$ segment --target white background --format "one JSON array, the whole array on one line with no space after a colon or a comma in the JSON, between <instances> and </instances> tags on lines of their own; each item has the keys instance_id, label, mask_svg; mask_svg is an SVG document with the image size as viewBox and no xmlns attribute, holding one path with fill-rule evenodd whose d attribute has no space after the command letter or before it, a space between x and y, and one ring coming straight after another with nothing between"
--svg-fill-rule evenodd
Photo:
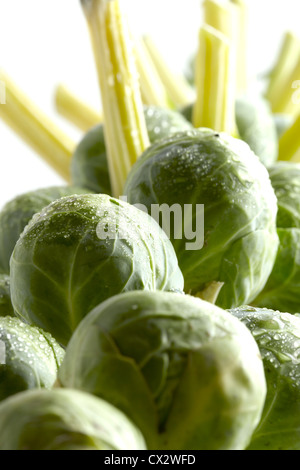
<instances>
[{"instance_id":1,"label":"white background","mask_svg":"<svg viewBox=\"0 0 300 470\"><path fill-rule=\"evenodd\" d=\"M101 107L96 75L89 37L79 0L0 0L0 68L6 71L31 99L77 142L81 139L81 133L56 113L53 98L55 88L58 83L64 83L79 96L95 107ZM151 34L169 63L177 71L183 70L197 43L197 33L202 17L200 0L123 0L126 5L128 17L132 27L137 34L146 32ZM300 9L300 0L249 0L249 16L248 69L251 77L266 72L274 63L284 32L289 29L297 33L299 27ZM0 120L0 207L16 195L29 190L64 183L56 173L50 168Z\"/></svg>"}]
</instances>

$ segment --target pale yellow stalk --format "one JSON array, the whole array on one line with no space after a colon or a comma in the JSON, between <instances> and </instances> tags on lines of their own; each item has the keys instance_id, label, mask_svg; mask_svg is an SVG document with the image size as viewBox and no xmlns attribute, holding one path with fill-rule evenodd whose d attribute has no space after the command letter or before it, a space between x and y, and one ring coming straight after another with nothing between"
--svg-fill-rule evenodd
<instances>
[{"instance_id":1,"label":"pale yellow stalk","mask_svg":"<svg viewBox=\"0 0 300 470\"><path fill-rule=\"evenodd\" d=\"M213 27L237 43L237 12L237 8L234 3L230 2L225 2L221 0L203 0L203 14L204 24L207 24Z\"/></svg>"},{"instance_id":2,"label":"pale yellow stalk","mask_svg":"<svg viewBox=\"0 0 300 470\"><path fill-rule=\"evenodd\" d=\"M232 80L232 65L231 40L219 31L208 25L204 25L200 28L199 35L199 44L196 62L196 85L197 95L193 110L193 125L196 127L207 127L219 132L226 132L235 136L236 131L235 118L235 91Z\"/></svg>"},{"instance_id":3,"label":"pale yellow stalk","mask_svg":"<svg viewBox=\"0 0 300 470\"><path fill-rule=\"evenodd\" d=\"M236 80L236 88L237 94L243 94L247 92L248 88L248 42L249 20L249 15L247 2L244 0L231 0L231 3L236 6L237 24L237 57Z\"/></svg>"},{"instance_id":4,"label":"pale yellow stalk","mask_svg":"<svg viewBox=\"0 0 300 470\"><path fill-rule=\"evenodd\" d=\"M298 71L297 67L300 61L300 40L292 31L287 31L284 36L275 65L271 73L266 93L266 97L269 101L273 112L286 112L293 92L292 87L293 80L300 77L293 78Z\"/></svg>"},{"instance_id":5,"label":"pale yellow stalk","mask_svg":"<svg viewBox=\"0 0 300 470\"><path fill-rule=\"evenodd\" d=\"M300 162L300 114L299 114L290 128L286 130L279 140L279 154L278 159L284 161Z\"/></svg>"},{"instance_id":6,"label":"pale yellow stalk","mask_svg":"<svg viewBox=\"0 0 300 470\"><path fill-rule=\"evenodd\" d=\"M182 108L194 102L195 96L195 92L193 88L186 79L183 74L175 73L171 68L167 60L162 55L159 49L151 37L147 34L143 39L145 45L149 53L168 94L173 104L173 107Z\"/></svg>"},{"instance_id":7,"label":"pale yellow stalk","mask_svg":"<svg viewBox=\"0 0 300 470\"><path fill-rule=\"evenodd\" d=\"M139 77L137 70L132 39L118 0L80 0L86 17L90 33L98 75L103 111L105 135L107 149L108 163L113 195L119 198L123 193L124 185L128 174L132 166L150 143L146 125L140 88Z\"/></svg>"},{"instance_id":8,"label":"pale yellow stalk","mask_svg":"<svg viewBox=\"0 0 300 470\"><path fill-rule=\"evenodd\" d=\"M287 114L296 117L298 114L300 109L299 96L299 92L298 90L300 82L299 83L300 73L300 55L298 60L290 74L286 76L284 81L281 84L281 91L278 95L276 101L274 98L272 105L272 109L274 113L278 113Z\"/></svg>"},{"instance_id":9,"label":"pale yellow stalk","mask_svg":"<svg viewBox=\"0 0 300 470\"><path fill-rule=\"evenodd\" d=\"M60 83L55 90L55 103L56 109L60 115L76 126L79 129L86 132L95 126L103 121L103 114L97 111L81 99L80 99L66 86Z\"/></svg>"},{"instance_id":10,"label":"pale yellow stalk","mask_svg":"<svg viewBox=\"0 0 300 470\"><path fill-rule=\"evenodd\" d=\"M142 92L143 101L145 105L152 105L167 108L171 108L171 102L169 98L164 84L161 79L145 44L141 38L137 38L135 41L135 51L138 71L140 78L141 94Z\"/></svg>"},{"instance_id":11,"label":"pale yellow stalk","mask_svg":"<svg viewBox=\"0 0 300 470\"><path fill-rule=\"evenodd\" d=\"M13 81L4 71L0 71L0 80L5 89L5 103L0 104L0 118L41 157L48 164L64 179L70 183L70 161L76 145L46 114L42 112L39 108Z\"/></svg>"}]
</instances>

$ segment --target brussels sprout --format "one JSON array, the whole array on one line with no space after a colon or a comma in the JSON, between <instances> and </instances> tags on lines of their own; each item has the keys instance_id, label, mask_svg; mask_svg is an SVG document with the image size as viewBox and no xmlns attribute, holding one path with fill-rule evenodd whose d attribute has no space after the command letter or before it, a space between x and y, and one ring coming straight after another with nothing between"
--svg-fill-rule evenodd
<instances>
[{"instance_id":1,"label":"brussels sprout","mask_svg":"<svg viewBox=\"0 0 300 470\"><path fill-rule=\"evenodd\" d=\"M256 429L248 446L248 450L300 450L300 342L300 319L293 315L263 308L256 308L243 306L230 312L249 328L258 345L263 361L267 385L267 394L264 409L260 423Z\"/></svg>"},{"instance_id":2,"label":"brussels sprout","mask_svg":"<svg viewBox=\"0 0 300 470\"><path fill-rule=\"evenodd\" d=\"M145 443L141 434L123 413L108 403L98 398L80 391L63 389L55 389L51 390L33 390L22 392L5 400L0 405L0 450L146 450Z\"/></svg>"},{"instance_id":3,"label":"brussels sprout","mask_svg":"<svg viewBox=\"0 0 300 470\"><path fill-rule=\"evenodd\" d=\"M183 115L186 120L192 124L193 115L193 111L194 103L191 103L187 105L180 109L181 114Z\"/></svg>"},{"instance_id":4,"label":"brussels sprout","mask_svg":"<svg viewBox=\"0 0 300 470\"><path fill-rule=\"evenodd\" d=\"M0 213L0 269L9 274L9 264L11 255L15 245L20 235L34 214L41 211L41 209L53 201L63 196L71 195L75 193L81 194L91 192L89 190L73 186L65 186L61 187L56 187L44 188L22 194L13 199L5 204Z\"/></svg>"},{"instance_id":5,"label":"brussels sprout","mask_svg":"<svg viewBox=\"0 0 300 470\"><path fill-rule=\"evenodd\" d=\"M294 120L294 118L290 115L278 113L277 113L273 115L273 117L274 121L278 138L279 139L288 128L293 124Z\"/></svg>"},{"instance_id":6,"label":"brussels sprout","mask_svg":"<svg viewBox=\"0 0 300 470\"><path fill-rule=\"evenodd\" d=\"M236 121L239 137L247 143L254 152L260 159L264 165L268 167L274 163L278 157L278 139L276 127L271 109L269 103L261 97L249 95L251 96L241 96L236 99L236 104L235 108L236 112Z\"/></svg>"},{"instance_id":7,"label":"brussels sprout","mask_svg":"<svg viewBox=\"0 0 300 470\"><path fill-rule=\"evenodd\" d=\"M58 374L58 382L64 387L82 390L106 400L122 410L142 431L149 449L190 450L235 450L245 448L260 418L264 403L266 387L262 363L256 343L247 328L230 314L212 304L188 295L165 292L138 291L120 294L102 303L86 316L78 327L67 346L66 353Z\"/></svg>"},{"instance_id":8,"label":"brussels sprout","mask_svg":"<svg viewBox=\"0 0 300 470\"><path fill-rule=\"evenodd\" d=\"M72 181L77 185L89 188L94 192L111 195L111 188L107 158L104 131L104 126L101 124L88 131L78 145L73 155L71 165ZM179 130L187 130L192 129L192 125L178 112L153 106L145 106L144 111L149 138L152 143L166 136Z\"/></svg>"},{"instance_id":9,"label":"brussels sprout","mask_svg":"<svg viewBox=\"0 0 300 470\"><path fill-rule=\"evenodd\" d=\"M27 325L18 318L6 316L7 317L0 317L0 400L24 390L35 388L51 388L56 380L57 372L64 355L64 351L52 336L38 328Z\"/></svg>"},{"instance_id":10,"label":"brussels sprout","mask_svg":"<svg viewBox=\"0 0 300 470\"><path fill-rule=\"evenodd\" d=\"M0 317L9 316L14 316L14 311L11 300L10 287L10 277L6 274L0 273Z\"/></svg>"},{"instance_id":11,"label":"brussels sprout","mask_svg":"<svg viewBox=\"0 0 300 470\"><path fill-rule=\"evenodd\" d=\"M132 168L126 183L124 193L132 204L141 203L150 210L153 205L177 209L178 215L175 230L170 234L185 281L185 292L197 295L213 282L224 283L217 298L217 305L226 309L251 302L263 288L273 267L278 246L276 227L277 201L266 169L246 143L224 134L220 134L208 129L196 129L191 131L174 135L149 147ZM196 241L203 229L204 244L187 245L191 242L192 224ZM200 205L204 205L204 228L200 216L197 224L197 216Z\"/></svg>"},{"instance_id":12,"label":"brussels sprout","mask_svg":"<svg viewBox=\"0 0 300 470\"><path fill-rule=\"evenodd\" d=\"M185 119L180 112L176 111L170 109L160 108L156 106L145 106L144 111L146 122L146 124L150 142L153 143L165 138L174 133L180 131L187 131L193 129L193 125Z\"/></svg>"},{"instance_id":13,"label":"brussels sprout","mask_svg":"<svg viewBox=\"0 0 300 470\"><path fill-rule=\"evenodd\" d=\"M88 312L102 301L118 293L130 290L168 290L173 288L183 290L183 279L173 246L157 223L148 214L129 204L106 195L87 194L65 197L55 201L35 215L22 234L15 247L11 260L11 298L17 316L50 332L62 345L66 345L77 325Z\"/></svg>"},{"instance_id":14,"label":"brussels sprout","mask_svg":"<svg viewBox=\"0 0 300 470\"><path fill-rule=\"evenodd\" d=\"M82 185L89 188L97 193L106 194L111 194L111 187L104 135L103 125L99 124L87 132L77 146L71 160L71 171L72 181L76 184Z\"/></svg>"},{"instance_id":15,"label":"brussels sprout","mask_svg":"<svg viewBox=\"0 0 300 470\"><path fill-rule=\"evenodd\" d=\"M269 172L272 184L278 201L277 230L279 238L279 247L274 266L267 283L263 290L254 301L253 305L291 313L296 313L300 312L300 164L291 162L278 162L269 168Z\"/></svg>"}]
</instances>

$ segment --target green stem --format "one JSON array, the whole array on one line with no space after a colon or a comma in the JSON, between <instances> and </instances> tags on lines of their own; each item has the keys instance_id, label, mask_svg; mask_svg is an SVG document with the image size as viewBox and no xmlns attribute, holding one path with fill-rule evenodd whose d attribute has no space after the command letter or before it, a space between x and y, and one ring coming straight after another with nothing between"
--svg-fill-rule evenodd
<instances>
[{"instance_id":1,"label":"green stem","mask_svg":"<svg viewBox=\"0 0 300 470\"><path fill-rule=\"evenodd\" d=\"M136 65L133 45L128 27L120 8L119 0L80 0L87 20L90 33L99 80L103 108L104 128L108 157L108 163L113 194L117 198L123 194L124 185L128 174L132 166L143 152L150 145L145 119L138 75Z\"/></svg>"},{"instance_id":2,"label":"green stem","mask_svg":"<svg viewBox=\"0 0 300 470\"><path fill-rule=\"evenodd\" d=\"M8 126L32 148L48 164L64 179L70 183L70 163L76 144L57 127L32 101L28 96L26 96L7 74L2 71L0 74L0 81L5 84L6 98L6 104L0 104L0 116Z\"/></svg>"},{"instance_id":3,"label":"green stem","mask_svg":"<svg viewBox=\"0 0 300 470\"><path fill-rule=\"evenodd\" d=\"M215 281L213 281L207 285L204 289L204 290L196 294L195 296L210 303L215 304L219 295L220 291L225 283L223 283Z\"/></svg>"}]
</instances>

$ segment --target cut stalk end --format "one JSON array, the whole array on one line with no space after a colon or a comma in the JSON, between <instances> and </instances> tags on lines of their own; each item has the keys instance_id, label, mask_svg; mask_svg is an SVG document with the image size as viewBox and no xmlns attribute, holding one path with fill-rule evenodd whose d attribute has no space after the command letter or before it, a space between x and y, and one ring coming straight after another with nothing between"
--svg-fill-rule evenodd
<instances>
[{"instance_id":1,"label":"cut stalk end","mask_svg":"<svg viewBox=\"0 0 300 470\"><path fill-rule=\"evenodd\" d=\"M249 19L248 6L245 0L231 0L231 2L235 7L236 25L237 29L236 32L237 36L236 49L237 56L236 79L236 86L237 94L241 95L247 92L248 88L248 69L247 65L248 53L248 27Z\"/></svg>"},{"instance_id":2,"label":"cut stalk end","mask_svg":"<svg viewBox=\"0 0 300 470\"><path fill-rule=\"evenodd\" d=\"M90 33L98 75L103 109L104 128L108 159L108 163L113 195L119 198L123 193L124 185L130 169L137 159L150 144L146 124L140 88L139 77L137 70L132 39L118 0L89 0L82 3Z\"/></svg>"},{"instance_id":3,"label":"cut stalk end","mask_svg":"<svg viewBox=\"0 0 300 470\"><path fill-rule=\"evenodd\" d=\"M233 59L230 39L222 33L209 25L205 25L200 28L199 37L199 45L196 63L196 82L197 96L193 111L193 125L196 127L205 127L213 129L219 132L225 132L232 135L236 135L235 114L235 91L232 76L233 71L232 64Z\"/></svg>"},{"instance_id":4,"label":"cut stalk end","mask_svg":"<svg viewBox=\"0 0 300 470\"><path fill-rule=\"evenodd\" d=\"M210 303L215 304L219 295L220 292L224 284L225 283L214 281L213 281L207 285L204 290L196 294L196 297L201 298L201 299Z\"/></svg>"}]
</instances>

